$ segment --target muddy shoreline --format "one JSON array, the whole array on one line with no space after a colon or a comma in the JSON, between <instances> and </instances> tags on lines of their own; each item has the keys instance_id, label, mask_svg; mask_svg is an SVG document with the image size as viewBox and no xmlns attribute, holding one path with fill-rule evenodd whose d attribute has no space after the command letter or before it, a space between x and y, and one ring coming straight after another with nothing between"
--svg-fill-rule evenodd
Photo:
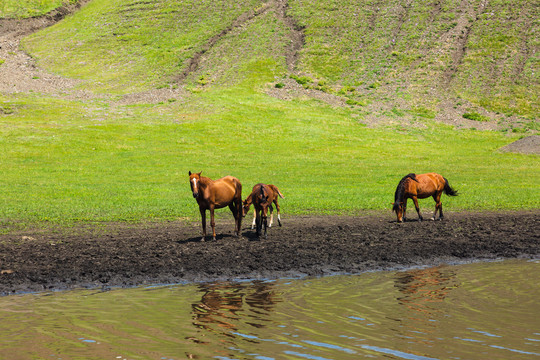
<instances>
[{"instance_id":1,"label":"muddy shoreline","mask_svg":"<svg viewBox=\"0 0 540 360\"><path fill-rule=\"evenodd\" d=\"M356 217L332 216L283 217L283 227L271 227L268 239L258 239L250 228L250 219L244 219L242 238L232 236L233 222L226 219L217 222L218 240L200 242L200 223L173 222L154 224L108 224L100 226L83 226L67 230L29 231L0 235L0 295L6 295L32 291L60 290L86 287L107 289L111 287L125 287L137 285L248 279L270 279L285 277L319 276L340 273L358 273L371 270L396 269L414 266L448 264L470 261L506 258L538 258L540 254L540 210L496 213L448 213L443 221L414 221L398 224L390 213Z\"/></svg>"}]
</instances>

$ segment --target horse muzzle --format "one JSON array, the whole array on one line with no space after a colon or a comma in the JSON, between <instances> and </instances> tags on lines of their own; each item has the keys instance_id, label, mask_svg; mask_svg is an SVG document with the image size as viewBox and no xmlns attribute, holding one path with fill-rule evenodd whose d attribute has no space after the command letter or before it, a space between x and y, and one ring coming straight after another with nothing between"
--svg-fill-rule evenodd
<instances>
[{"instance_id":1,"label":"horse muzzle","mask_svg":"<svg viewBox=\"0 0 540 360\"><path fill-rule=\"evenodd\" d=\"M197 198L198 196L198 192L193 192L193 194L192 194L194 198Z\"/></svg>"}]
</instances>

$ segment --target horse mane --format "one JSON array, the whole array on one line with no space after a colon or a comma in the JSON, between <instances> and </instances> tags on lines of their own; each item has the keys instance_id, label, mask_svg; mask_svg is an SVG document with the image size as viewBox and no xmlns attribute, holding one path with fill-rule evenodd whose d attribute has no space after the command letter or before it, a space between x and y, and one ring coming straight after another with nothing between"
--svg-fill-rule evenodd
<instances>
[{"instance_id":1,"label":"horse mane","mask_svg":"<svg viewBox=\"0 0 540 360\"><path fill-rule=\"evenodd\" d=\"M207 177L200 175L199 178L199 182L204 185L207 185L214 182L214 180L208 177Z\"/></svg>"},{"instance_id":2,"label":"horse mane","mask_svg":"<svg viewBox=\"0 0 540 360\"><path fill-rule=\"evenodd\" d=\"M396 189L394 198L393 211L397 211L399 208L399 204L403 201L405 193L405 182L409 179L411 179L418 182L414 173L409 173L401 179Z\"/></svg>"}]
</instances>

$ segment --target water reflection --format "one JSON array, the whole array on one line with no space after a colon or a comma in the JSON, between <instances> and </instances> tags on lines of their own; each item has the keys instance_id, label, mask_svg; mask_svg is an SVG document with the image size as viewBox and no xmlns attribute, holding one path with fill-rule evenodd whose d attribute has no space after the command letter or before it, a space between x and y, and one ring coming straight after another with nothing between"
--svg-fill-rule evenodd
<instances>
[{"instance_id":1,"label":"water reflection","mask_svg":"<svg viewBox=\"0 0 540 360\"><path fill-rule=\"evenodd\" d=\"M397 273L395 279L395 286L402 295L397 298L398 303L406 307L411 310L429 315L442 310L437 304L443 302L450 292L457 287L456 276L455 272L447 268L439 267L432 267L434 268L416 269Z\"/></svg>"},{"instance_id":2,"label":"water reflection","mask_svg":"<svg viewBox=\"0 0 540 360\"><path fill-rule=\"evenodd\" d=\"M270 282L255 281L250 283L228 283L230 282L205 284L199 286L199 291L203 293L200 301L192 304L193 324L197 329L213 332L217 332L229 337L234 337L233 332L237 330L244 323L256 328L261 328L265 327L264 321L268 320L268 315L273 309L276 304L283 301L274 289L274 284Z\"/></svg>"},{"instance_id":3,"label":"water reflection","mask_svg":"<svg viewBox=\"0 0 540 360\"><path fill-rule=\"evenodd\" d=\"M0 359L98 359L243 359L315 359L352 360L369 358L384 359L471 359L540 359L540 323L537 315L540 311L540 261L515 261L409 270L404 272L376 272L350 276L341 276L301 280L283 280L236 283L190 284L186 285L116 290L101 292L83 290L61 293L26 295L0 298Z\"/></svg>"}]
</instances>

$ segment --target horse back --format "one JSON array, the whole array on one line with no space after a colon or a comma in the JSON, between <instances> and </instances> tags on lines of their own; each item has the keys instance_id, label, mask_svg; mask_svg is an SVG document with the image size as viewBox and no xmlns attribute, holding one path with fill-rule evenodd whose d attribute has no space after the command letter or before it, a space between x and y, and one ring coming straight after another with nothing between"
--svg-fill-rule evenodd
<instances>
[{"instance_id":1,"label":"horse back","mask_svg":"<svg viewBox=\"0 0 540 360\"><path fill-rule=\"evenodd\" d=\"M282 198L284 198L284 197L276 186L272 184L267 185L270 187L273 192L274 195L274 199L277 200L278 196Z\"/></svg>"},{"instance_id":2,"label":"horse back","mask_svg":"<svg viewBox=\"0 0 540 360\"><path fill-rule=\"evenodd\" d=\"M425 174L417 174L416 177L419 183L415 183L416 187L417 198L424 198L432 196L438 192L442 192L444 188L445 182L444 178L440 174L436 173L427 173Z\"/></svg>"},{"instance_id":3,"label":"horse back","mask_svg":"<svg viewBox=\"0 0 540 360\"><path fill-rule=\"evenodd\" d=\"M236 178L232 176L227 176L214 181L210 189L213 201L217 207L224 207L230 204L234 200L239 198L241 202L241 189L242 189L240 181Z\"/></svg>"}]
</instances>

